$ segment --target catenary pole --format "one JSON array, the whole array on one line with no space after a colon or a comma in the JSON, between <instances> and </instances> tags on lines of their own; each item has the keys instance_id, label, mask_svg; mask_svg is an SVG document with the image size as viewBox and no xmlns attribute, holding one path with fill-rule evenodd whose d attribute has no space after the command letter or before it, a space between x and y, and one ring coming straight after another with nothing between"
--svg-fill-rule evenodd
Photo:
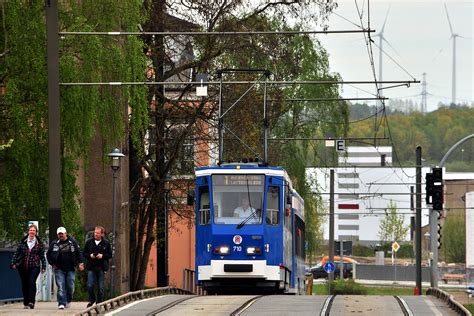
<instances>
[{"instance_id":1,"label":"catenary pole","mask_svg":"<svg viewBox=\"0 0 474 316\"><path fill-rule=\"evenodd\" d=\"M421 184L422 178L421 174L422 154L422 150L421 146L417 146L416 151L416 213L416 217L415 221L416 225L416 237L415 235L416 243L416 295L421 295L422 291L422 285L421 250L421 237L421 214L422 210L421 205Z\"/></svg>"},{"instance_id":2,"label":"catenary pole","mask_svg":"<svg viewBox=\"0 0 474 316\"><path fill-rule=\"evenodd\" d=\"M330 213L329 218L329 260L330 262L334 262L334 169L330 169L330 205L329 209ZM329 273L329 283L333 281L334 279L334 272L330 272L332 273Z\"/></svg>"},{"instance_id":3,"label":"catenary pole","mask_svg":"<svg viewBox=\"0 0 474 316\"><path fill-rule=\"evenodd\" d=\"M59 29L58 16L58 5L57 0L51 0L46 2L47 49L47 73L48 85L47 89L48 93L48 152L49 172L48 170L49 179L48 183L49 195L48 223L49 229L49 243L58 237L56 235L56 230L61 224L61 193L62 189L61 180L60 126L60 107L59 84L59 38L58 33Z\"/></svg>"}]
</instances>

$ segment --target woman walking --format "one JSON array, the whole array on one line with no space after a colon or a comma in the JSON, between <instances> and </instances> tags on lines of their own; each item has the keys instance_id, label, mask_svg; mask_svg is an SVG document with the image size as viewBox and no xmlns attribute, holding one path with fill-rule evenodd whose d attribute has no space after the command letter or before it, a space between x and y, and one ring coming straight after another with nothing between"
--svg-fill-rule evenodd
<instances>
[{"instance_id":1,"label":"woman walking","mask_svg":"<svg viewBox=\"0 0 474 316\"><path fill-rule=\"evenodd\" d=\"M36 281L41 269L44 274L46 269L45 252L44 245L39 238L37 234L39 230L35 224L29 226L28 235L22 238L18 247L12 258L11 264L11 268L18 271L22 282L23 302L25 309L34 309L36 293Z\"/></svg>"}]
</instances>

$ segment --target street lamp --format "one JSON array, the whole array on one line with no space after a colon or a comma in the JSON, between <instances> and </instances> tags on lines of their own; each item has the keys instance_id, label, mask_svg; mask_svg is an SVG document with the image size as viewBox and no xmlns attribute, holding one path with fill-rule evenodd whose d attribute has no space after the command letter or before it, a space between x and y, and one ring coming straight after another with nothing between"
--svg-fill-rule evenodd
<instances>
[{"instance_id":1,"label":"street lamp","mask_svg":"<svg viewBox=\"0 0 474 316\"><path fill-rule=\"evenodd\" d=\"M169 273L168 269L169 265L168 259L169 257L168 246L169 242L168 229L168 208L170 189L170 177L166 176L164 185L165 195L165 209L164 207L165 215L165 268L166 286L169 286Z\"/></svg>"},{"instance_id":2,"label":"street lamp","mask_svg":"<svg viewBox=\"0 0 474 316\"><path fill-rule=\"evenodd\" d=\"M116 186L117 172L120 167L120 159L126 156L121 153L120 149L114 148L107 156L111 157L111 166L113 173L113 180L112 185L113 183L112 208L112 252L111 275L111 296L113 296L115 292L115 268L116 270L115 261L115 254L116 232Z\"/></svg>"},{"instance_id":3,"label":"street lamp","mask_svg":"<svg viewBox=\"0 0 474 316\"><path fill-rule=\"evenodd\" d=\"M160 230L157 225L156 251L157 265L157 287L164 287L169 285L168 266L168 206L170 190L170 182L171 178L167 175L166 175L159 181L163 183L163 198L164 206L161 213L158 208L156 212L160 212L156 215L157 221L156 223L162 225ZM162 217L158 216L161 214L164 216ZM160 219L162 220L160 223Z\"/></svg>"}]
</instances>

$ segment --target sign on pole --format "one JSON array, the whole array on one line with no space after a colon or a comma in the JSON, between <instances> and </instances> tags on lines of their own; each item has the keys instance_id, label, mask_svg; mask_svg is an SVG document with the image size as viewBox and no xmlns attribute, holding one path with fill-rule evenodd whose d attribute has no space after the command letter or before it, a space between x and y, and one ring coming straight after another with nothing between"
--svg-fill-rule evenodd
<instances>
[{"instance_id":1,"label":"sign on pole","mask_svg":"<svg viewBox=\"0 0 474 316\"><path fill-rule=\"evenodd\" d=\"M340 139L336 140L336 151L339 152L344 152L345 150L345 141L343 139Z\"/></svg>"},{"instance_id":2,"label":"sign on pole","mask_svg":"<svg viewBox=\"0 0 474 316\"><path fill-rule=\"evenodd\" d=\"M28 221L27 225L28 229L30 225L34 224L38 229L39 231L39 221L35 221L32 220Z\"/></svg>"},{"instance_id":3,"label":"sign on pole","mask_svg":"<svg viewBox=\"0 0 474 316\"><path fill-rule=\"evenodd\" d=\"M335 270L335 266L333 262L328 261L324 264L324 268L325 272L330 273L334 272Z\"/></svg>"},{"instance_id":4,"label":"sign on pole","mask_svg":"<svg viewBox=\"0 0 474 316\"><path fill-rule=\"evenodd\" d=\"M400 246L396 241L392 243L392 250L393 252L397 252L400 248Z\"/></svg>"}]
</instances>

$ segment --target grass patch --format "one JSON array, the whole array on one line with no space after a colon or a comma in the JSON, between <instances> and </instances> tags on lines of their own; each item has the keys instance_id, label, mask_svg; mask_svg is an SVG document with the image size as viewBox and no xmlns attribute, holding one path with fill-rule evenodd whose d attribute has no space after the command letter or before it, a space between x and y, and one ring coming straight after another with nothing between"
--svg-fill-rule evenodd
<instances>
[{"instance_id":1,"label":"grass patch","mask_svg":"<svg viewBox=\"0 0 474 316\"><path fill-rule=\"evenodd\" d=\"M472 313L474 313L474 304L465 304L464 307L465 307Z\"/></svg>"},{"instance_id":2,"label":"grass patch","mask_svg":"<svg viewBox=\"0 0 474 316\"><path fill-rule=\"evenodd\" d=\"M350 281L357 287L356 290L351 293L351 289L344 293L336 293L336 294L359 295L380 295L393 296L391 295L408 296L413 295L414 291L412 287L378 287L366 286L358 284L353 281ZM328 295L328 283L318 284L313 285L313 294L318 295ZM426 295L426 289L423 290L423 295ZM337 290L337 284L336 286L336 292ZM334 289L334 286L331 287ZM474 304L470 305L474 306Z\"/></svg>"}]
</instances>

